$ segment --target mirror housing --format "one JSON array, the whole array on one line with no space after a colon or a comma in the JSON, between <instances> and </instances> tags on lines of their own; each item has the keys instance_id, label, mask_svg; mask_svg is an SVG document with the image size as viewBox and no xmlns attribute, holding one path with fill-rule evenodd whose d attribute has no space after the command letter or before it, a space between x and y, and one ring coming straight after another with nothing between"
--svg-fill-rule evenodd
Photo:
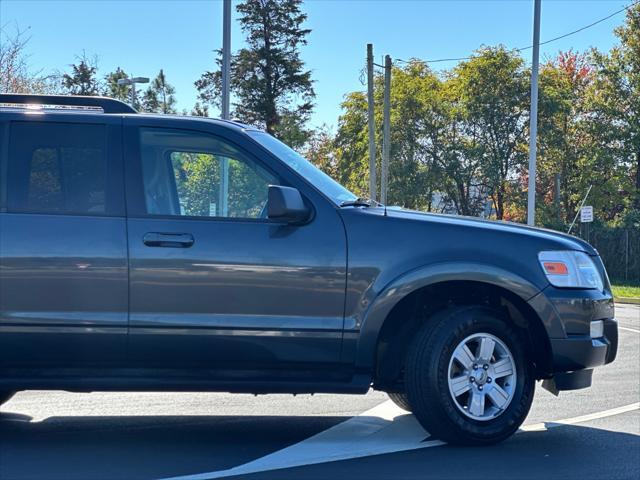
<instances>
[{"instance_id":1,"label":"mirror housing","mask_svg":"<svg viewBox=\"0 0 640 480\"><path fill-rule=\"evenodd\" d=\"M309 218L310 210L305 204L299 191L294 188L276 185L269 185L268 190L268 200L267 204L268 218L273 220L282 221L290 224L303 222Z\"/></svg>"}]
</instances>

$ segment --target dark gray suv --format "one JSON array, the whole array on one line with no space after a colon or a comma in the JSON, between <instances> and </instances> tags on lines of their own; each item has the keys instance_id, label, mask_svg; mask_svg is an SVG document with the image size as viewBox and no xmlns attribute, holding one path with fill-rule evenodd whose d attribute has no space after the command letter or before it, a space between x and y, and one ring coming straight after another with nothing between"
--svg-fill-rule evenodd
<instances>
[{"instance_id":1,"label":"dark gray suv","mask_svg":"<svg viewBox=\"0 0 640 480\"><path fill-rule=\"evenodd\" d=\"M284 392L366 393L371 387L388 392L394 402L413 413L432 435L452 443L487 444L507 438L523 423L532 402L536 379L553 392L589 387L593 368L614 361L617 348L617 327L609 281L597 252L588 244L571 236L512 224L387 208L358 198L286 146L264 132L234 122L173 116L141 115L122 103L107 98L12 95L0 95L0 220L0 402L24 389L211 391L259 393Z\"/></svg>"}]
</instances>

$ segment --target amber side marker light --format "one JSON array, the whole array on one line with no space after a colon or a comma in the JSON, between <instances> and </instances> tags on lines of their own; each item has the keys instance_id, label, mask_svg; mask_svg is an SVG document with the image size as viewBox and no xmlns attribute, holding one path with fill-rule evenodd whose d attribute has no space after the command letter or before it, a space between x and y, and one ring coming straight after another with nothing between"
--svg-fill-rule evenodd
<instances>
[{"instance_id":1,"label":"amber side marker light","mask_svg":"<svg viewBox=\"0 0 640 480\"><path fill-rule=\"evenodd\" d=\"M543 262L543 266L547 274L556 275L568 275L568 269L565 263L559 262Z\"/></svg>"}]
</instances>

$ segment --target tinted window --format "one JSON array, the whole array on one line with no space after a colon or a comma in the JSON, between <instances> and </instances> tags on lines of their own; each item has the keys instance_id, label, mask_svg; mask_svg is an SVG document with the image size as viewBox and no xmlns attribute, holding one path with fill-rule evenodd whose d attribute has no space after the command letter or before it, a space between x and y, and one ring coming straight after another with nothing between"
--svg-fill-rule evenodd
<instances>
[{"instance_id":1,"label":"tinted window","mask_svg":"<svg viewBox=\"0 0 640 480\"><path fill-rule=\"evenodd\" d=\"M278 183L276 178L228 143L215 137L195 132L165 129L141 129L141 153L146 210L148 214L159 215L210 217L264 218L269 185Z\"/></svg>"},{"instance_id":2,"label":"tinted window","mask_svg":"<svg viewBox=\"0 0 640 480\"><path fill-rule=\"evenodd\" d=\"M107 214L107 164L105 126L101 125L62 124L39 123L15 123L11 126L8 198L8 207L10 211L21 212L75 214Z\"/></svg>"}]
</instances>

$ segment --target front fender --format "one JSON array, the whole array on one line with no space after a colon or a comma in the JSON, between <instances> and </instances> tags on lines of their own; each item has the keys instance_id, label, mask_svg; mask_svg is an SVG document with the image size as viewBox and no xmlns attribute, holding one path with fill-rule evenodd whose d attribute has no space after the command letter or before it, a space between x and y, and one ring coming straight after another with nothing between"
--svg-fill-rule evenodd
<instances>
[{"instance_id":1,"label":"front fender","mask_svg":"<svg viewBox=\"0 0 640 480\"><path fill-rule=\"evenodd\" d=\"M489 265L469 262L446 262L420 267L401 275L389 283L371 303L365 314L362 322L356 349L356 368L371 369L375 364L376 349L379 335L385 320L394 307L404 298L411 293L421 288L439 283L453 281L472 281L495 285L511 292L526 302L542 290L527 280L512 272ZM544 325L548 329L555 330L559 327L563 333L562 325Z\"/></svg>"}]
</instances>

